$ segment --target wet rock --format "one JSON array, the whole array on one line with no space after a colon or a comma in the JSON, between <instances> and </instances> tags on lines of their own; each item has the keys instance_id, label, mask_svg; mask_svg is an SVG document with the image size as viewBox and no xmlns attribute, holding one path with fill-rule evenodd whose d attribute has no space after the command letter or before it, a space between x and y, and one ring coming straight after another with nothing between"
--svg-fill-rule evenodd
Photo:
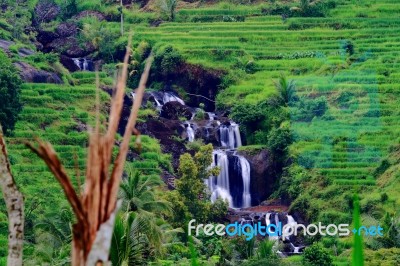
<instances>
[{"instance_id":1,"label":"wet rock","mask_svg":"<svg viewBox=\"0 0 400 266\"><path fill-rule=\"evenodd\" d=\"M80 70L78 66L74 63L73 59L69 57L64 55L60 55L60 63L67 69L71 72L77 71Z\"/></svg>"},{"instance_id":2,"label":"wet rock","mask_svg":"<svg viewBox=\"0 0 400 266\"><path fill-rule=\"evenodd\" d=\"M17 62L13 64L20 70L20 74L22 79L27 82L36 83L54 83L59 84L63 83L63 82L57 74L49 72L43 70L39 70L24 62Z\"/></svg>"},{"instance_id":3,"label":"wet rock","mask_svg":"<svg viewBox=\"0 0 400 266\"><path fill-rule=\"evenodd\" d=\"M190 108L176 101L171 101L173 102L168 102L162 107L160 116L164 118L174 120L178 120L183 117L187 120L191 119L192 113L190 109Z\"/></svg>"}]
</instances>

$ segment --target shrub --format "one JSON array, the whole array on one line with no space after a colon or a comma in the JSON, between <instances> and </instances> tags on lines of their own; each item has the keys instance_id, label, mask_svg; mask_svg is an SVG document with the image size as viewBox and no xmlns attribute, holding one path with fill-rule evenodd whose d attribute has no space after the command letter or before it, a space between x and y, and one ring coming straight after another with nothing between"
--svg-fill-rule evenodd
<instances>
[{"instance_id":1,"label":"shrub","mask_svg":"<svg viewBox=\"0 0 400 266\"><path fill-rule=\"evenodd\" d=\"M333 265L333 263L332 259L327 250L324 249L320 244L316 243L306 248L303 255L303 261L304 265L311 266L329 266Z\"/></svg>"},{"instance_id":2,"label":"shrub","mask_svg":"<svg viewBox=\"0 0 400 266\"><path fill-rule=\"evenodd\" d=\"M183 61L183 56L175 49L171 46L166 46L158 49L154 57L154 62L153 67L155 68L153 72L154 73L161 74L164 79L168 80L170 75L174 74L175 70L180 66Z\"/></svg>"}]
</instances>

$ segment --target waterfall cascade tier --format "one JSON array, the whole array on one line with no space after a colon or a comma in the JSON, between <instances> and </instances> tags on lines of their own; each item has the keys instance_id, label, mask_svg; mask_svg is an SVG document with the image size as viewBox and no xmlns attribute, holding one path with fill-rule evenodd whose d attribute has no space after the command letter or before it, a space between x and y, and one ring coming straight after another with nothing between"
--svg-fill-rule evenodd
<instances>
[{"instance_id":1,"label":"waterfall cascade tier","mask_svg":"<svg viewBox=\"0 0 400 266\"><path fill-rule=\"evenodd\" d=\"M150 94L152 97L153 102L156 104L157 109L161 110L162 106L168 102L171 102L176 101L183 105L185 105L184 101L180 98L173 92L164 92L152 91L154 92L150 92Z\"/></svg>"},{"instance_id":2,"label":"waterfall cascade tier","mask_svg":"<svg viewBox=\"0 0 400 266\"><path fill-rule=\"evenodd\" d=\"M225 125L220 126L220 136L221 146L226 148L233 149L237 148L241 146L242 146L241 138L239 129L239 125L233 122L231 122L229 126Z\"/></svg>"},{"instance_id":3,"label":"waterfall cascade tier","mask_svg":"<svg viewBox=\"0 0 400 266\"><path fill-rule=\"evenodd\" d=\"M275 233L274 228L279 227L279 223L283 227L288 224L293 226L298 225L294 218L286 213L278 212L270 211L272 212L238 212L233 220L243 225L248 224L252 226L257 225L259 222L263 226L267 227L274 224L274 227L270 227L268 233L272 234ZM289 236L266 236L270 240L275 242L274 249L279 253L283 253L286 255L290 255L302 253L305 247L303 240L299 236L303 235L300 230L297 235L292 234ZM280 242L284 245L279 245Z\"/></svg>"},{"instance_id":4,"label":"waterfall cascade tier","mask_svg":"<svg viewBox=\"0 0 400 266\"><path fill-rule=\"evenodd\" d=\"M83 58L73 58L74 64L80 69L78 70L85 71L94 71L94 65L92 60L91 59Z\"/></svg>"},{"instance_id":5,"label":"waterfall cascade tier","mask_svg":"<svg viewBox=\"0 0 400 266\"><path fill-rule=\"evenodd\" d=\"M211 200L214 202L218 197L228 201L230 207L235 208L243 208L251 206L250 179L250 163L242 156L238 155L235 153L229 154L223 150L213 150L213 160L212 167L219 167L220 171L219 175L217 177L211 176L206 182L211 192Z\"/></svg>"},{"instance_id":6,"label":"waterfall cascade tier","mask_svg":"<svg viewBox=\"0 0 400 266\"><path fill-rule=\"evenodd\" d=\"M188 136L188 140L189 142L193 142L195 138L195 136L194 129L193 129L191 124L189 123L185 125L186 127L187 134Z\"/></svg>"}]
</instances>

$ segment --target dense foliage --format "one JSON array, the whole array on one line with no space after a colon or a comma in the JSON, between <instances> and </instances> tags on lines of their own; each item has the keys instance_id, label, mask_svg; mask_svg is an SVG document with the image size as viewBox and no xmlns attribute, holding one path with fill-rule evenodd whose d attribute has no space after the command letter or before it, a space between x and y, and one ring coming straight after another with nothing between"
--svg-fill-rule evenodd
<instances>
[{"instance_id":1,"label":"dense foliage","mask_svg":"<svg viewBox=\"0 0 400 266\"><path fill-rule=\"evenodd\" d=\"M18 117L18 115L22 108L22 105L20 101L20 89L22 82L16 69L11 62L4 53L0 49L0 122L2 127L5 134L10 134L14 127Z\"/></svg>"},{"instance_id":2,"label":"dense foliage","mask_svg":"<svg viewBox=\"0 0 400 266\"><path fill-rule=\"evenodd\" d=\"M86 1L66 0L12 1L2 0L0 4L0 40L14 41L4 54L0 49L0 121L7 134L13 173L26 198L25 265L69 265L72 218L60 188L43 163L25 149L24 143L33 137L39 137L54 144L76 188L80 189L80 173L85 167L86 130L94 123L95 75L90 72L69 73L59 62L59 56L82 50L78 57L86 56L101 63L100 88L110 89L124 53L129 31L134 29L134 34L127 92L137 87L144 60L153 51L154 59L151 72L151 89L158 90L173 87L184 99L190 99L189 91L212 95L219 113L224 114L239 124L243 140L249 146L242 149L252 154L267 148L273 158L277 179L271 199L280 200L307 222L336 223L354 223L353 210L359 204L359 220L368 225L382 224L384 236L363 238L363 245L355 244L357 252L363 250L365 265L379 265L383 260L389 265L400 265L399 181L400 159L398 120L399 49L398 36L400 22L396 15L400 10L397 1L311 1L307 0L289 1L271 0L264 3L238 0L194 4L175 0L122 2L95 0ZM307 245L304 254L278 259L273 242L201 235L197 238L187 238L187 222L194 218L202 222L222 222L228 206L221 199L211 204L204 180L209 174L217 175L218 169L210 169L212 148L199 141L184 145L192 154L182 154L177 170L172 169L170 155L163 153L158 140L144 135L142 139L143 149L141 153L132 149L120 193L122 206L116 221L110 259L114 265L190 265L350 265L353 249L353 238L316 237L304 238ZM26 62L38 69L58 73L65 84L22 84L13 62ZM4 265L7 252L7 221L4 204L0 204L0 265ZM60 38L64 23L76 31L51 45L41 37ZM157 116L157 110L150 104L139 115L142 122ZM176 190L168 191L160 176L177 176ZM108 95L101 91L101 120L105 124ZM195 117L196 122L206 117L204 106L197 105L202 109ZM34 55L20 55L20 48L33 49ZM354 200L353 193L359 193L359 202ZM216 75L212 85L207 78Z\"/></svg>"}]
</instances>

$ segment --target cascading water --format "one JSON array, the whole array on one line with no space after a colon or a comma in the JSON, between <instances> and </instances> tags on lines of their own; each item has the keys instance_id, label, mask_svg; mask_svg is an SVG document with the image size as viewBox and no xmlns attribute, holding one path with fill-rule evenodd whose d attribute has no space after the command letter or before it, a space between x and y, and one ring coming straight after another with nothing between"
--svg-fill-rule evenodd
<instances>
[{"instance_id":1,"label":"cascading water","mask_svg":"<svg viewBox=\"0 0 400 266\"><path fill-rule=\"evenodd\" d=\"M208 116L209 116L209 120L212 121L214 121L216 116L215 113L209 112L207 112Z\"/></svg>"},{"instance_id":2,"label":"cascading water","mask_svg":"<svg viewBox=\"0 0 400 266\"><path fill-rule=\"evenodd\" d=\"M82 70L79 58L75 58L71 59L73 60L75 65L81 70Z\"/></svg>"},{"instance_id":3,"label":"cascading water","mask_svg":"<svg viewBox=\"0 0 400 266\"><path fill-rule=\"evenodd\" d=\"M266 213L265 216L265 223L267 228L271 223L277 226L280 222L282 227L282 228L287 225L292 225L290 226L294 229L286 228L285 232L281 232L284 233L289 234L290 230L295 230L297 223L294 218L290 215L286 215L287 221L288 222L281 221L279 217L283 218L283 215L278 215L280 214L276 212L272 212L270 213ZM285 251L286 254L300 254L301 252L305 247L304 245L299 246L295 245L294 240L296 240L288 236L284 237L282 235L281 240L285 242L285 243L289 243L289 250ZM277 244L279 240L279 236L269 236L270 241L271 240L276 241L275 247L278 248ZM274 229L271 228L269 232L270 233L274 233Z\"/></svg>"},{"instance_id":4,"label":"cascading water","mask_svg":"<svg viewBox=\"0 0 400 266\"><path fill-rule=\"evenodd\" d=\"M189 142L193 142L195 138L195 134L193 129L191 125L192 124L187 124L186 130L187 132Z\"/></svg>"},{"instance_id":5,"label":"cascading water","mask_svg":"<svg viewBox=\"0 0 400 266\"><path fill-rule=\"evenodd\" d=\"M73 59L75 65L80 69L78 70L85 71L93 71L94 69L92 60L85 58L72 58L72 61Z\"/></svg>"},{"instance_id":6,"label":"cascading water","mask_svg":"<svg viewBox=\"0 0 400 266\"><path fill-rule=\"evenodd\" d=\"M239 127L237 123L231 122L229 126L224 125L220 126L220 138L221 146L226 148L233 149L242 146Z\"/></svg>"},{"instance_id":7,"label":"cascading water","mask_svg":"<svg viewBox=\"0 0 400 266\"><path fill-rule=\"evenodd\" d=\"M182 104L183 105L185 105L184 101L177 96L169 92L165 92L163 96L163 102L164 104L168 102L176 101Z\"/></svg>"},{"instance_id":8,"label":"cascading water","mask_svg":"<svg viewBox=\"0 0 400 266\"><path fill-rule=\"evenodd\" d=\"M228 160L228 156L225 151L219 150L214 150L212 156L213 154L213 162L211 166L214 167L218 166L220 169L219 175L217 177L211 176L209 178L207 184L211 192L211 202L215 202L217 198L221 198L229 202L229 206L233 206L232 197L230 193L230 188Z\"/></svg>"},{"instance_id":9,"label":"cascading water","mask_svg":"<svg viewBox=\"0 0 400 266\"><path fill-rule=\"evenodd\" d=\"M233 208L245 208L251 206L250 179L250 164L244 157L236 154L228 154L223 150L213 150L213 160L212 167L218 166L220 169L220 173L218 177L210 177L207 183L212 195L211 200L214 202L219 197L229 202L229 206Z\"/></svg>"},{"instance_id":10,"label":"cascading water","mask_svg":"<svg viewBox=\"0 0 400 266\"><path fill-rule=\"evenodd\" d=\"M88 70L89 69L89 65L87 60L88 59L84 58L83 63L83 70Z\"/></svg>"},{"instance_id":11,"label":"cascading water","mask_svg":"<svg viewBox=\"0 0 400 266\"><path fill-rule=\"evenodd\" d=\"M250 183L250 165L248 161L243 157L242 156L238 156L241 168L241 172L242 176L243 184L242 207L249 207L251 206L251 202Z\"/></svg>"}]
</instances>

